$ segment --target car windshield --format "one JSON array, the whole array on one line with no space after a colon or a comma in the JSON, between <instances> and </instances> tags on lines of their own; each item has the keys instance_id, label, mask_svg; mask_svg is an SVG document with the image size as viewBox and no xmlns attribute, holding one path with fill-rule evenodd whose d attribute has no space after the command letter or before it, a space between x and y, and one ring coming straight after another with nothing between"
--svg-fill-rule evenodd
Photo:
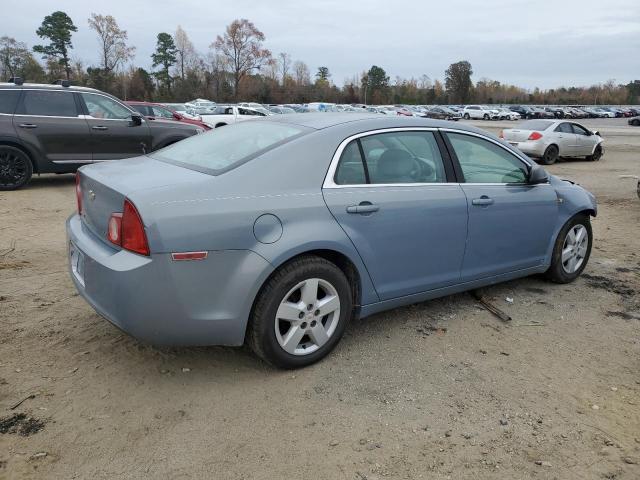
<instances>
[{"instance_id":1,"label":"car windshield","mask_svg":"<svg viewBox=\"0 0 640 480\"><path fill-rule=\"evenodd\" d=\"M528 120L517 125L516 129L517 128L525 130L544 131L555 122L543 120Z\"/></svg>"},{"instance_id":2,"label":"car windshield","mask_svg":"<svg viewBox=\"0 0 640 480\"><path fill-rule=\"evenodd\" d=\"M151 154L152 158L182 166L206 173L217 175L232 169L243 163L252 159L273 148L289 141L307 131L304 127L273 122L252 121L232 125L188 138Z\"/></svg>"}]
</instances>

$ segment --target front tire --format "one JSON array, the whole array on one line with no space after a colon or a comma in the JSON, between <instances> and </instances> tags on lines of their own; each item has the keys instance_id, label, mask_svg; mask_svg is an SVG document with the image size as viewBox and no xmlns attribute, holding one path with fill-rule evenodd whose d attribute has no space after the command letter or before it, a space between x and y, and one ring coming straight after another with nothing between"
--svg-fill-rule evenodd
<instances>
[{"instance_id":1,"label":"front tire","mask_svg":"<svg viewBox=\"0 0 640 480\"><path fill-rule=\"evenodd\" d=\"M315 363L327 355L340 340L353 314L353 299L349 282L344 273L334 264L322 258L314 256L304 256L285 264L269 279L259 294L253 308L248 331L248 344L257 355L268 363L280 368L290 369L303 367Z\"/></svg>"},{"instance_id":2,"label":"front tire","mask_svg":"<svg viewBox=\"0 0 640 480\"><path fill-rule=\"evenodd\" d=\"M465 120L469 120L470 118L470 117L469 113L465 113L463 117Z\"/></svg>"},{"instance_id":3,"label":"front tire","mask_svg":"<svg viewBox=\"0 0 640 480\"><path fill-rule=\"evenodd\" d=\"M0 145L0 191L16 190L28 183L33 173L33 166L30 159L26 153L15 147L7 145Z\"/></svg>"},{"instance_id":4,"label":"front tire","mask_svg":"<svg viewBox=\"0 0 640 480\"><path fill-rule=\"evenodd\" d=\"M569 283L574 281L582 272L586 266L590 256L593 241L592 230L589 216L585 214L578 214L570 219L563 227L558 235L554 247L551 264L545 275L550 280L556 283Z\"/></svg>"},{"instance_id":5,"label":"front tire","mask_svg":"<svg viewBox=\"0 0 640 480\"><path fill-rule=\"evenodd\" d=\"M601 159L603 152L601 145L597 145L595 148L594 153L591 155L585 158L589 161L597 161Z\"/></svg>"},{"instance_id":6,"label":"front tire","mask_svg":"<svg viewBox=\"0 0 640 480\"><path fill-rule=\"evenodd\" d=\"M550 165L554 164L557 160L559 156L559 148L555 145L549 145L545 151L541 159L541 163L545 165Z\"/></svg>"},{"instance_id":7,"label":"front tire","mask_svg":"<svg viewBox=\"0 0 640 480\"><path fill-rule=\"evenodd\" d=\"M488 114L484 114L483 117L484 120L489 120L490 118Z\"/></svg>"}]
</instances>

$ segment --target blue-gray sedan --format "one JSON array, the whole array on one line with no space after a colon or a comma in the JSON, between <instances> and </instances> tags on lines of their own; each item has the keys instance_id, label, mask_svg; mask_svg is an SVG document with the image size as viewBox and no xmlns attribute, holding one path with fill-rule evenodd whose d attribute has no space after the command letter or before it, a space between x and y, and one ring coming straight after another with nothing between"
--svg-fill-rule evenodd
<instances>
[{"instance_id":1,"label":"blue-gray sedan","mask_svg":"<svg viewBox=\"0 0 640 480\"><path fill-rule=\"evenodd\" d=\"M77 177L78 212L67 220L71 277L81 295L105 318L133 336L149 343L171 345L240 345L247 342L260 357L280 367L300 367L321 359L337 344L351 318L542 272L553 282L571 283L586 267L592 244L590 217L597 215L595 197L578 185L551 176L514 147L476 128L415 117L387 117L371 114L324 114L312 115L280 115L229 126L190 138L141 158L82 166Z\"/></svg>"}]
</instances>

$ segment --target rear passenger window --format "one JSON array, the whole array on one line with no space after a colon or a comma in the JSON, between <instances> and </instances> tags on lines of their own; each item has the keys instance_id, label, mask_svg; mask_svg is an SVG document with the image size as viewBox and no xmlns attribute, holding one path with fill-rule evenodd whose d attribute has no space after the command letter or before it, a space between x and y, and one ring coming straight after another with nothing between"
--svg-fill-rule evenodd
<instances>
[{"instance_id":1,"label":"rear passenger window","mask_svg":"<svg viewBox=\"0 0 640 480\"><path fill-rule=\"evenodd\" d=\"M441 155L433 133L425 131L400 131L367 136L351 142L343 151L334 180L338 185L351 185L367 183L367 173L370 184L401 184L424 183L441 183L446 182L446 173ZM358 143L359 141L364 155L364 164Z\"/></svg>"},{"instance_id":2,"label":"rear passenger window","mask_svg":"<svg viewBox=\"0 0 640 480\"><path fill-rule=\"evenodd\" d=\"M567 123L563 123L556 127L555 131L560 133L564 133L573 134L573 131L571 125Z\"/></svg>"},{"instance_id":3,"label":"rear passenger window","mask_svg":"<svg viewBox=\"0 0 640 480\"><path fill-rule=\"evenodd\" d=\"M73 117L77 117L78 114L74 98L73 93L69 92L25 90L22 105L22 113L27 115L48 116Z\"/></svg>"},{"instance_id":4,"label":"rear passenger window","mask_svg":"<svg viewBox=\"0 0 640 480\"><path fill-rule=\"evenodd\" d=\"M0 113L5 114L14 114L15 110L20 93L20 90L8 89L0 90Z\"/></svg>"}]
</instances>

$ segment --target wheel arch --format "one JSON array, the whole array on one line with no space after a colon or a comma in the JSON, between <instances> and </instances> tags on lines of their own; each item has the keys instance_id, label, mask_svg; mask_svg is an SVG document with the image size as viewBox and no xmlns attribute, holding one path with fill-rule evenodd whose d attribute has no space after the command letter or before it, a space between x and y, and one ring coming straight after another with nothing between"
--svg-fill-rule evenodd
<instances>
[{"instance_id":1,"label":"wheel arch","mask_svg":"<svg viewBox=\"0 0 640 480\"><path fill-rule=\"evenodd\" d=\"M0 138L0 146L10 146L18 149L27 155L32 165L33 173L40 173L40 170L38 166L38 162L36 161L33 153L26 147L20 143L14 140L6 140Z\"/></svg>"}]
</instances>

